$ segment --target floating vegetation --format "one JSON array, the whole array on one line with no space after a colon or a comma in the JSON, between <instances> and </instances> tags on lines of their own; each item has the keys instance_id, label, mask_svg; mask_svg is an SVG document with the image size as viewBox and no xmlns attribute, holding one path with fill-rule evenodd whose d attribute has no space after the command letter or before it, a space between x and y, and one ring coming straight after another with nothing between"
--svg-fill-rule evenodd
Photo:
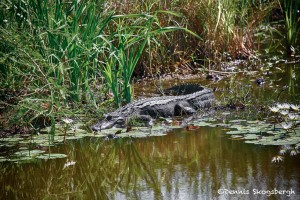
<instances>
[{"instance_id":1,"label":"floating vegetation","mask_svg":"<svg viewBox=\"0 0 300 200\"><path fill-rule=\"evenodd\" d=\"M30 137L25 138L20 135L16 135L11 137L5 138L0 138L0 148L9 148L9 152L4 151L8 155L4 157L0 157L0 162L14 162L33 161L39 159L49 159L64 158L68 156L64 154L48 153L44 150L39 150L39 148L45 149L49 149L50 153L50 147L65 143L69 140L76 140L81 139L85 137L110 139L119 138L142 138L150 136L164 136L168 130L171 130L170 126L161 126L157 125L152 127L142 127L120 128L105 129L100 132L92 132L86 131L80 128L74 129L66 123L68 125L66 126L57 125L56 131L55 135L53 139L49 137L50 128L48 127L40 131L45 134L37 134Z\"/></svg>"},{"instance_id":2,"label":"floating vegetation","mask_svg":"<svg viewBox=\"0 0 300 200\"><path fill-rule=\"evenodd\" d=\"M153 136L162 136L166 135L168 131L178 128L184 128L189 131L196 131L201 127L224 127L227 135L233 140L244 140L244 143L260 145L294 145L295 149L289 153L296 156L300 143L299 110L298 106L289 104L277 104L269 107L270 111L272 115L262 120L253 120L237 119L237 116L233 116L234 118L230 119L232 113L222 113L220 118L216 117L202 118L187 121L181 120L175 120L161 121L156 125L149 127L136 127L116 128L106 129L99 132L95 132L87 131L82 128L85 125L75 125L70 119L65 119L62 124L57 124L55 134L51 139L50 134L51 128L48 127L39 131L46 134L38 134L25 137L18 135L12 137L0 139L0 148L9 149L8 157L0 157L0 162L9 161L17 162L40 159L47 159L64 158L68 155L56 154L52 154L45 151L48 147L50 153L50 147L67 142L69 140L77 140L85 137L109 139L122 138L143 138ZM277 158L273 162L278 162L281 160ZM41 147L43 150L39 150Z\"/></svg>"},{"instance_id":3,"label":"floating vegetation","mask_svg":"<svg viewBox=\"0 0 300 200\"><path fill-rule=\"evenodd\" d=\"M245 142L248 143L266 145L279 145L296 144L300 142L300 131L298 128L296 132L297 133L294 133L287 135L285 130L277 128L273 129L272 124L268 124L267 122L260 122L256 124L250 124L247 126L235 126L233 125L237 130L228 131L227 134L233 134L244 135Z\"/></svg>"},{"instance_id":4,"label":"floating vegetation","mask_svg":"<svg viewBox=\"0 0 300 200\"><path fill-rule=\"evenodd\" d=\"M283 161L284 157L284 156L288 155L291 156L295 156L299 154L300 152L300 143L299 143L295 145L282 145L279 150L278 155L277 155L273 157L271 162L274 163L278 162Z\"/></svg>"},{"instance_id":5,"label":"floating vegetation","mask_svg":"<svg viewBox=\"0 0 300 200\"><path fill-rule=\"evenodd\" d=\"M222 124L215 120L203 119L193 122L193 125L198 126L217 127L215 126L227 127L226 134L230 135L230 138L236 140L245 140L245 143L253 144L266 145L299 145L300 141L300 134L299 107L296 105L286 103L280 104L278 103L273 106L270 106L269 109L272 113L270 117L263 120L251 120L239 119L225 120L223 119ZM226 114L222 113L223 118L230 115L230 112L226 112Z\"/></svg>"},{"instance_id":6,"label":"floating vegetation","mask_svg":"<svg viewBox=\"0 0 300 200\"><path fill-rule=\"evenodd\" d=\"M65 158L68 156L64 154L60 154L56 153L54 154L45 154L37 156L36 158L41 159L47 159L45 160L50 159Z\"/></svg>"},{"instance_id":7,"label":"floating vegetation","mask_svg":"<svg viewBox=\"0 0 300 200\"><path fill-rule=\"evenodd\" d=\"M29 157L32 156L32 157L43 153L46 151L40 150L23 150L13 153L17 156L22 156L26 157L25 156Z\"/></svg>"},{"instance_id":8,"label":"floating vegetation","mask_svg":"<svg viewBox=\"0 0 300 200\"><path fill-rule=\"evenodd\" d=\"M0 162L15 162L13 163L28 162L35 161L39 159L47 159L64 158L68 156L64 154L50 153L45 153L45 151L44 150L34 149L33 150L25 149L23 147L18 150L20 150L21 151L17 151L14 153L5 157L3 156L0 157Z\"/></svg>"},{"instance_id":9,"label":"floating vegetation","mask_svg":"<svg viewBox=\"0 0 300 200\"><path fill-rule=\"evenodd\" d=\"M274 156L272 159L272 163L280 162L283 161L283 157L278 155L279 156Z\"/></svg>"}]
</instances>

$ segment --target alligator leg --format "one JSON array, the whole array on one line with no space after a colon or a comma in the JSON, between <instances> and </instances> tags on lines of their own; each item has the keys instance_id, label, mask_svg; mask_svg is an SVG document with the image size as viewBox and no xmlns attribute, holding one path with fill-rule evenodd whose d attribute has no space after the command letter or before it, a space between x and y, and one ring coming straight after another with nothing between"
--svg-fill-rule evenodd
<instances>
[{"instance_id":1,"label":"alligator leg","mask_svg":"<svg viewBox=\"0 0 300 200\"><path fill-rule=\"evenodd\" d=\"M132 118L135 119L143 123L147 126L148 126L148 127L153 125L153 118L152 118L148 115L137 115Z\"/></svg>"},{"instance_id":2,"label":"alligator leg","mask_svg":"<svg viewBox=\"0 0 300 200\"><path fill-rule=\"evenodd\" d=\"M175 114L174 112L175 117L176 116L186 115L190 115L196 113L197 111L189 105L187 104L177 103L174 109Z\"/></svg>"}]
</instances>

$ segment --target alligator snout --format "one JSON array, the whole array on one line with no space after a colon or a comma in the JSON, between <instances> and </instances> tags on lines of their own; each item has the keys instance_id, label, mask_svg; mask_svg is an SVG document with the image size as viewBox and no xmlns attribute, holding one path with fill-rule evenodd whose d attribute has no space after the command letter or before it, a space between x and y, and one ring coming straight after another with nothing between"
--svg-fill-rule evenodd
<instances>
[{"instance_id":1,"label":"alligator snout","mask_svg":"<svg viewBox=\"0 0 300 200\"><path fill-rule=\"evenodd\" d=\"M101 126L98 126L98 124L94 125L90 128L94 131L97 132L101 130Z\"/></svg>"},{"instance_id":2,"label":"alligator snout","mask_svg":"<svg viewBox=\"0 0 300 200\"><path fill-rule=\"evenodd\" d=\"M91 127L92 130L97 132L98 131L115 127L117 128L124 127L125 123L125 119L121 117L116 117L118 118L108 118L111 120L109 120L106 118Z\"/></svg>"}]
</instances>

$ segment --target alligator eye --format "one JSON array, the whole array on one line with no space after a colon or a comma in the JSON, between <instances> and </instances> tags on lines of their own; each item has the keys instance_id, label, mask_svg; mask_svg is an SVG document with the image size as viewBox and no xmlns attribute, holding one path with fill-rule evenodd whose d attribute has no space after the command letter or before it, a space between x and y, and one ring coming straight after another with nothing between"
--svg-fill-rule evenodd
<instances>
[{"instance_id":1,"label":"alligator eye","mask_svg":"<svg viewBox=\"0 0 300 200\"><path fill-rule=\"evenodd\" d=\"M106 119L107 120L111 120L112 118L112 116L106 116L105 120Z\"/></svg>"}]
</instances>

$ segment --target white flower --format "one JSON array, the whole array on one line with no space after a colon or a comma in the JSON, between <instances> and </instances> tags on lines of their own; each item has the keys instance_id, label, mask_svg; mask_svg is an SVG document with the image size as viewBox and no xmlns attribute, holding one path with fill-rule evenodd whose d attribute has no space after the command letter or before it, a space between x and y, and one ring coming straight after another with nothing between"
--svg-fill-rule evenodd
<instances>
[{"instance_id":1,"label":"white flower","mask_svg":"<svg viewBox=\"0 0 300 200\"><path fill-rule=\"evenodd\" d=\"M279 108L275 106L271 106L273 107L269 107L269 108L272 112L277 113L279 110Z\"/></svg>"},{"instance_id":2,"label":"white flower","mask_svg":"<svg viewBox=\"0 0 300 200\"><path fill-rule=\"evenodd\" d=\"M64 118L66 119L62 119L63 122L67 124L69 124L73 122L73 120L68 118Z\"/></svg>"},{"instance_id":3,"label":"white flower","mask_svg":"<svg viewBox=\"0 0 300 200\"><path fill-rule=\"evenodd\" d=\"M62 169L66 169L65 168L76 164L76 162L74 161L70 161L64 164L64 168Z\"/></svg>"},{"instance_id":4,"label":"white flower","mask_svg":"<svg viewBox=\"0 0 300 200\"><path fill-rule=\"evenodd\" d=\"M292 104L290 105L292 110L297 111L299 111L299 106Z\"/></svg>"},{"instance_id":5,"label":"white flower","mask_svg":"<svg viewBox=\"0 0 300 200\"><path fill-rule=\"evenodd\" d=\"M76 132L79 127L77 126L79 125L74 125L71 127L71 131L72 131Z\"/></svg>"},{"instance_id":6,"label":"white flower","mask_svg":"<svg viewBox=\"0 0 300 200\"><path fill-rule=\"evenodd\" d=\"M280 110L281 109L285 110L290 109L290 104L284 103L282 104L278 103L277 106Z\"/></svg>"},{"instance_id":7,"label":"white flower","mask_svg":"<svg viewBox=\"0 0 300 200\"><path fill-rule=\"evenodd\" d=\"M296 120L297 119L297 115L295 114L290 113L289 115L288 113L288 118L291 120Z\"/></svg>"},{"instance_id":8,"label":"white flower","mask_svg":"<svg viewBox=\"0 0 300 200\"><path fill-rule=\"evenodd\" d=\"M281 109L280 114L284 116L288 115L289 111L287 110L282 110Z\"/></svg>"},{"instance_id":9,"label":"white flower","mask_svg":"<svg viewBox=\"0 0 300 200\"><path fill-rule=\"evenodd\" d=\"M290 109L290 104L286 103L283 104L284 109Z\"/></svg>"},{"instance_id":10,"label":"white flower","mask_svg":"<svg viewBox=\"0 0 300 200\"><path fill-rule=\"evenodd\" d=\"M272 163L273 163L276 162L274 163L278 162L283 161L283 157L278 155L279 156L274 156L272 159Z\"/></svg>"},{"instance_id":11,"label":"white flower","mask_svg":"<svg viewBox=\"0 0 300 200\"><path fill-rule=\"evenodd\" d=\"M279 152L280 155L284 155L286 153L286 149L281 149Z\"/></svg>"},{"instance_id":12,"label":"white flower","mask_svg":"<svg viewBox=\"0 0 300 200\"><path fill-rule=\"evenodd\" d=\"M282 123L281 124L282 128L286 130L290 129L291 127L292 129L292 124L293 126L292 122L287 122L289 123L284 122Z\"/></svg>"},{"instance_id":13,"label":"white flower","mask_svg":"<svg viewBox=\"0 0 300 200\"><path fill-rule=\"evenodd\" d=\"M290 156L294 156L298 154L299 152L295 149L294 149L290 151Z\"/></svg>"}]
</instances>

